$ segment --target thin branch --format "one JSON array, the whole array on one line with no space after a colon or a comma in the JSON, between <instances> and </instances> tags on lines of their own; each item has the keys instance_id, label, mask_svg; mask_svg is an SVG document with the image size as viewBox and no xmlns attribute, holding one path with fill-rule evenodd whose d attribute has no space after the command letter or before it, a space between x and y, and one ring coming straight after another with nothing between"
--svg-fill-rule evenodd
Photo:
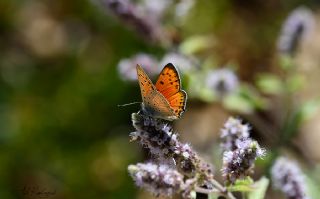
<instances>
[{"instance_id":1,"label":"thin branch","mask_svg":"<svg viewBox=\"0 0 320 199\"><path fill-rule=\"evenodd\" d=\"M206 194L214 193L222 195L228 198L229 199L236 199L234 195L231 192L227 191L228 190L217 181L213 179L212 178L211 182L215 188L216 189L208 189L200 187L196 187L195 190L196 192Z\"/></svg>"}]
</instances>

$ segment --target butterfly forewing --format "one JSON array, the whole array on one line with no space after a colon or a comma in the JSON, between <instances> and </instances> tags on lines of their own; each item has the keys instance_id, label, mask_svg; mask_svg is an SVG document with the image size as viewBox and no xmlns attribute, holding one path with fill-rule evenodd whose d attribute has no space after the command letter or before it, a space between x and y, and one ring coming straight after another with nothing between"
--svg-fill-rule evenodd
<instances>
[{"instance_id":1,"label":"butterfly forewing","mask_svg":"<svg viewBox=\"0 0 320 199\"><path fill-rule=\"evenodd\" d=\"M179 74L176 68L170 63L168 63L161 72L155 86L158 91L166 98L174 112L174 113L178 118L185 111L186 99L186 92L182 90L180 90L181 84Z\"/></svg>"},{"instance_id":2,"label":"butterfly forewing","mask_svg":"<svg viewBox=\"0 0 320 199\"><path fill-rule=\"evenodd\" d=\"M156 90L156 89L152 82L144 71L141 66L137 65L136 67L138 79L141 92L141 95L144 102L145 100L145 98L152 92L150 91Z\"/></svg>"},{"instance_id":3,"label":"butterfly forewing","mask_svg":"<svg viewBox=\"0 0 320 199\"><path fill-rule=\"evenodd\" d=\"M180 91L180 80L179 75L175 67L170 63L166 65L161 72L155 85L157 90L164 95L164 97L168 99L170 97L179 91Z\"/></svg>"}]
</instances>

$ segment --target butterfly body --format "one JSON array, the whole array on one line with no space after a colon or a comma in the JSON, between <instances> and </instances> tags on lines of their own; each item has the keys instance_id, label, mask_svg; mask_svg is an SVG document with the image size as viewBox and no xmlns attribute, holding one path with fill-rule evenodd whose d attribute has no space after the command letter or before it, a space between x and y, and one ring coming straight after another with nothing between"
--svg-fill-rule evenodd
<instances>
[{"instance_id":1,"label":"butterfly body","mask_svg":"<svg viewBox=\"0 0 320 199\"><path fill-rule=\"evenodd\" d=\"M137 74L143 102L142 103L142 110L144 114L156 118L164 119L170 121L178 119L182 116L181 115L185 110L186 101L187 97L186 92L180 89L181 85L179 74L176 69L173 65L169 63L164 68L160 74L155 86L144 71L141 66L137 65Z\"/></svg>"}]
</instances>

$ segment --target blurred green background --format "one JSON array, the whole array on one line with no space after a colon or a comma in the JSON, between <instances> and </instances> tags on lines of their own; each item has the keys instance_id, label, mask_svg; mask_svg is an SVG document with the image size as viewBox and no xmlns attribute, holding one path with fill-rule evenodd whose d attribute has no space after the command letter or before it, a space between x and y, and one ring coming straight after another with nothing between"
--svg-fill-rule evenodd
<instances>
[{"instance_id":1,"label":"blurred green background","mask_svg":"<svg viewBox=\"0 0 320 199\"><path fill-rule=\"evenodd\" d=\"M144 154L138 144L129 142L129 133L134 130L131 126L130 114L139 110L139 105L120 107L116 105L141 100L138 83L123 81L120 77L117 66L121 59L130 57L140 52L146 52L159 58L165 54L168 48L151 42L126 25L107 9L95 1L83 0L45 0L41 1L31 0L0 0L0 182L0 198L6 199L17 198L30 198L30 190L41 190L56 192L48 198L143 198L127 173L127 165L144 160ZM193 35L213 34L217 42L213 49L199 55L200 59L210 54L218 65L228 63L231 59L238 67L237 71L240 79L250 84L255 78L255 73L272 71L275 43L282 23L289 11L302 3L316 7L316 1L261 1L257 0L241 1L230 0L224 1L211 1L199 0L185 17L183 23L176 24L167 19L164 24L178 39L177 43ZM186 108L202 110L205 103L190 99ZM216 128L222 127L223 121L230 112L223 110L223 115ZM219 111L214 110L210 117L218 117ZM197 149L202 147L201 142L194 141ZM192 116L186 115L182 120L188 121ZM197 135L192 135L188 142L193 143L192 137ZM184 123L180 123L181 130Z\"/></svg>"}]
</instances>

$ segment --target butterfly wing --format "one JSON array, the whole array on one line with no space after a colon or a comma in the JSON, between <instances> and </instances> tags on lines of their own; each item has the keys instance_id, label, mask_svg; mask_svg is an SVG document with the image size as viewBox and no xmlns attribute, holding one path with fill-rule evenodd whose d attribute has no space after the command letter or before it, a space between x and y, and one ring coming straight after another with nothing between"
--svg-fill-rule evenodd
<instances>
[{"instance_id":1,"label":"butterfly wing","mask_svg":"<svg viewBox=\"0 0 320 199\"><path fill-rule=\"evenodd\" d=\"M171 108L172 108L177 117L180 117L183 112L185 111L187 95L185 91L184 90L180 90L180 91L173 95L169 98L167 99L169 103Z\"/></svg>"},{"instance_id":2,"label":"butterfly wing","mask_svg":"<svg viewBox=\"0 0 320 199\"><path fill-rule=\"evenodd\" d=\"M181 115L185 110L187 96L185 91L181 90L181 82L178 71L177 70L174 66L173 64L169 63L163 68L155 85L156 89L163 95L168 102L170 106L173 110L175 115L179 118Z\"/></svg>"},{"instance_id":3,"label":"butterfly wing","mask_svg":"<svg viewBox=\"0 0 320 199\"><path fill-rule=\"evenodd\" d=\"M173 109L171 108L168 102L164 96L159 92L157 90L150 79L142 68L141 66L137 65L136 67L141 94L143 102L142 104L142 108L145 114L149 115L156 118L160 118L170 120L177 119L175 116Z\"/></svg>"},{"instance_id":4,"label":"butterfly wing","mask_svg":"<svg viewBox=\"0 0 320 199\"><path fill-rule=\"evenodd\" d=\"M144 103L146 99L148 95L149 96L152 91L156 90L156 89L152 82L140 65L137 65L136 67L138 79L139 84L141 92L141 95Z\"/></svg>"},{"instance_id":5,"label":"butterfly wing","mask_svg":"<svg viewBox=\"0 0 320 199\"><path fill-rule=\"evenodd\" d=\"M170 63L166 65L161 72L155 85L157 90L163 94L166 99L167 97L167 99L179 91L180 91L180 80L179 75L176 69L173 65L173 64Z\"/></svg>"},{"instance_id":6,"label":"butterfly wing","mask_svg":"<svg viewBox=\"0 0 320 199\"><path fill-rule=\"evenodd\" d=\"M174 111L166 99L161 93L156 90L152 91L151 91L150 95L147 96L145 102L144 100L143 108L145 112L153 117L157 118L161 118L167 120L174 120L179 118L175 115Z\"/></svg>"}]
</instances>

